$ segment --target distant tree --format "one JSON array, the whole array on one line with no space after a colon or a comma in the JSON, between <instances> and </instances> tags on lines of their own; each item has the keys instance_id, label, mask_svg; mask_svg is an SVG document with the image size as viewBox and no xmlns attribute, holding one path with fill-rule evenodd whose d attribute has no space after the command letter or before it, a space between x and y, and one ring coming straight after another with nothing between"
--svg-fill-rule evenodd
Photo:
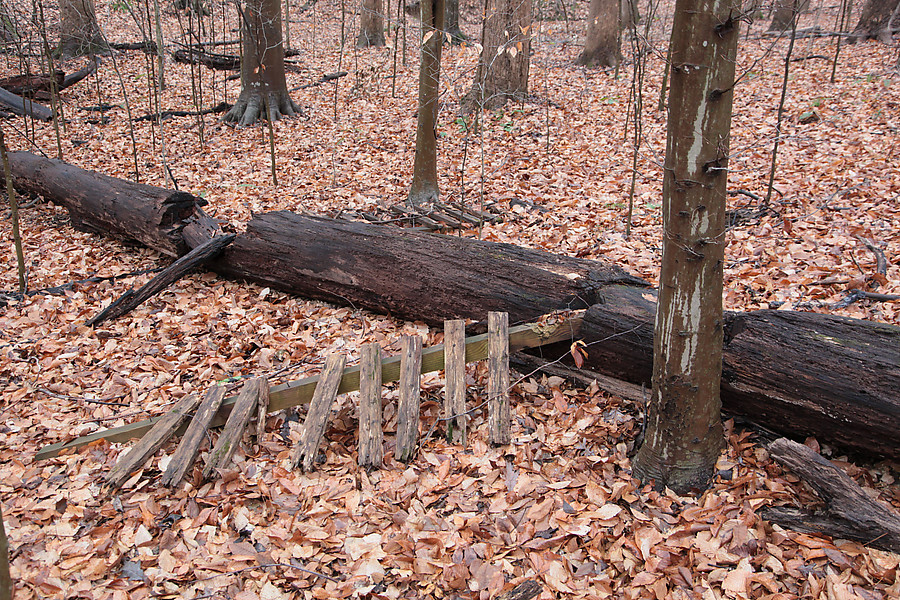
<instances>
[{"instance_id":1,"label":"distant tree","mask_svg":"<svg viewBox=\"0 0 900 600\"><path fill-rule=\"evenodd\" d=\"M445 31L450 36L452 44L460 44L467 38L460 28L459 21L460 15L459 0L445 0L446 4L445 17Z\"/></svg>"},{"instance_id":2,"label":"distant tree","mask_svg":"<svg viewBox=\"0 0 900 600\"><path fill-rule=\"evenodd\" d=\"M285 116L292 116L301 110L292 100L287 89L284 64L284 49L282 41L282 21L280 0L246 0L239 7L243 40L242 45L241 74L242 90L235 104L225 117L226 121L235 122L243 126L254 123L261 117L273 121Z\"/></svg>"},{"instance_id":3,"label":"distant tree","mask_svg":"<svg viewBox=\"0 0 900 600\"><path fill-rule=\"evenodd\" d=\"M108 51L108 47L101 33L97 20L93 0L60 0L59 4L60 18L60 38L57 53L64 58L69 58Z\"/></svg>"},{"instance_id":4,"label":"distant tree","mask_svg":"<svg viewBox=\"0 0 900 600\"><path fill-rule=\"evenodd\" d=\"M654 341L653 391L645 418L645 439L633 461L634 473L645 482L653 480L658 488L667 486L679 493L707 487L723 444L720 393L723 341L723 271L725 240L725 209L727 170L738 29L741 7L740 0L676 0L671 42L671 88L669 94L668 130L663 185L663 250Z\"/></svg>"},{"instance_id":5,"label":"distant tree","mask_svg":"<svg viewBox=\"0 0 900 600\"><path fill-rule=\"evenodd\" d=\"M781 32L790 30L792 21L795 15L802 14L807 8L809 4L809 0L776 0L774 13L767 32Z\"/></svg>"},{"instance_id":6,"label":"distant tree","mask_svg":"<svg viewBox=\"0 0 900 600\"><path fill-rule=\"evenodd\" d=\"M587 21L586 35L584 48L575 61L576 65L591 67L613 67L617 65L620 59L620 39L619 30L620 6L631 6L630 0L610 0L591 0ZM624 14L631 15L629 11Z\"/></svg>"},{"instance_id":7,"label":"distant tree","mask_svg":"<svg viewBox=\"0 0 900 600\"><path fill-rule=\"evenodd\" d=\"M486 9L482 33L482 49L472 89L463 101L468 111L476 104L488 109L500 108L510 98L523 98L527 94L531 47L532 5L530 0L486 0Z\"/></svg>"},{"instance_id":8,"label":"distant tree","mask_svg":"<svg viewBox=\"0 0 900 600\"><path fill-rule=\"evenodd\" d=\"M357 40L357 47L363 48L368 47L378 47L385 46L383 4L382 0L363 0L361 9L360 20L360 33Z\"/></svg>"},{"instance_id":9,"label":"distant tree","mask_svg":"<svg viewBox=\"0 0 900 600\"><path fill-rule=\"evenodd\" d=\"M413 177L407 201L414 206L437 201L439 194L437 174L437 140L436 131L439 97L439 78L445 11L445 0L420 0L420 18L422 26L422 37L419 79L417 127Z\"/></svg>"},{"instance_id":10,"label":"distant tree","mask_svg":"<svg viewBox=\"0 0 900 600\"><path fill-rule=\"evenodd\" d=\"M859 21L849 39L850 43L870 39L875 39L884 43L891 43L894 32L900 32L900 0L867 0L860 15Z\"/></svg>"}]
</instances>

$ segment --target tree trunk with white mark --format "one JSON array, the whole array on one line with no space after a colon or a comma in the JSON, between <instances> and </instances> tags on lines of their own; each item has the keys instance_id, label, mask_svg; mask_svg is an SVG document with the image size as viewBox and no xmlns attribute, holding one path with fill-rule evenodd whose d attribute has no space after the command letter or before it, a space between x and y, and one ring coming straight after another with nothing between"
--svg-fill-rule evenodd
<instances>
[{"instance_id":1,"label":"tree trunk with white mark","mask_svg":"<svg viewBox=\"0 0 900 600\"><path fill-rule=\"evenodd\" d=\"M663 254L654 339L653 392L647 414L645 441L634 460L634 473L644 481L653 480L657 488L667 486L678 492L706 488L723 444L719 394L722 365L723 329L722 301L726 188L729 139L740 6L735 0L677 0L671 43L672 51L667 149L663 188Z\"/></svg>"}]
</instances>

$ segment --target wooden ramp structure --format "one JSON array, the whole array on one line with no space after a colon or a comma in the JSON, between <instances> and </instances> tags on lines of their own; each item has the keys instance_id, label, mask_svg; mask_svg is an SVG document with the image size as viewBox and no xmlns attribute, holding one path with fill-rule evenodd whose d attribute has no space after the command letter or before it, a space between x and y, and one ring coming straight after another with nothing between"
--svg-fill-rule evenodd
<instances>
[{"instance_id":1,"label":"wooden ramp structure","mask_svg":"<svg viewBox=\"0 0 900 600\"><path fill-rule=\"evenodd\" d=\"M261 436L267 413L302 404L310 405L292 456L293 466L310 472L315 466L337 395L360 391L358 461L363 468L379 468L383 465L382 384L399 381L398 420L394 455L398 460L411 461L418 450L420 378L423 373L445 370L446 386L442 420L447 424L448 437L455 443L466 444L469 414L487 405L490 442L498 446L510 443L509 372L509 352L574 339L581 325L580 315L565 317L552 315L543 321L509 328L507 313L490 312L487 333L466 338L464 320L446 321L443 344L423 349L420 336L403 336L400 355L383 358L377 343L362 346L359 364L346 369L344 354L329 355L320 375L270 388L265 376L248 381L237 396L225 399L225 387L211 387L202 400L193 394L181 399L169 413L148 420L100 432L43 448L35 457L42 460L104 439L113 443L141 437L105 477L110 486L119 487L172 437L181 434L182 438L162 478L163 485L177 486L190 470L209 429L225 424L215 446L208 454L202 475L208 479L227 464L246 430ZM487 401L477 407L465 408L465 364L488 359Z\"/></svg>"}]
</instances>

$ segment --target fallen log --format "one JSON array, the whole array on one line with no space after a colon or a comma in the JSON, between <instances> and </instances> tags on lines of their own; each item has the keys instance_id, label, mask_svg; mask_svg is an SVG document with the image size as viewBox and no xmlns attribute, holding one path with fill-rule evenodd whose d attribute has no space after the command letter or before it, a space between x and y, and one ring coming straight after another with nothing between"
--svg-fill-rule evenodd
<instances>
[{"instance_id":1,"label":"fallen log","mask_svg":"<svg viewBox=\"0 0 900 600\"><path fill-rule=\"evenodd\" d=\"M41 104L29 100L0 87L0 104L8 109L13 113L19 116L30 116L37 120L47 122L51 121L53 117L53 113L51 109Z\"/></svg>"},{"instance_id":2,"label":"fallen log","mask_svg":"<svg viewBox=\"0 0 900 600\"><path fill-rule=\"evenodd\" d=\"M647 284L616 266L505 244L302 215L283 211L255 215L243 233L209 266L226 277L242 279L303 296L344 305L350 304L378 312L438 326L447 318L483 319L489 311L507 312L511 323L525 322L559 309L580 309L591 305L604 285L627 284L639 289Z\"/></svg>"},{"instance_id":3,"label":"fallen log","mask_svg":"<svg viewBox=\"0 0 900 600\"><path fill-rule=\"evenodd\" d=\"M206 201L191 194L123 180L84 170L55 159L44 158L28 152L10 152L9 159L14 185L21 191L42 196L55 204L66 207L74 228L143 244L169 256L178 257L190 250L182 233L188 218L203 212L199 207L205 205Z\"/></svg>"},{"instance_id":4,"label":"fallen log","mask_svg":"<svg viewBox=\"0 0 900 600\"><path fill-rule=\"evenodd\" d=\"M847 449L894 457L900 456L900 328L891 325L831 315L790 311L764 310L746 313L729 312L725 316L725 339L721 393L723 408L781 433L799 437L814 436ZM588 345L584 367L635 384L651 386L655 295L651 290L621 286L602 289L599 302L585 313L580 336ZM558 347L558 356L569 348Z\"/></svg>"},{"instance_id":5,"label":"fallen log","mask_svg":"<svg viewBox=\"0 0 900 600\"><path fill-rule=\"evenodd\" d=\"M210 267L224 276L243 279L286 292L437 325L445 318L481 319L490 311L508 311L512 323L527 321L557 309L589 306L579 338L589 345L585 368L638 385L650 386L655 296L645 283L617 267L513 246L370 225L277 212L258 215ZM721 399L726 409L786 435L814 436L846 449L900 458L900 328L891 325L819 314L782 311L727 314ZM146 186L125 182L24 153L10 153L15 183L68 208L77 226L140 240L167 253L180 253L203 243L216 233L216 225L199 207L204 201L187 194L152 188L150 198L134 204ZM168 202L178 207L161 217L159 208ZM568 342L558 349L555 358L568 352Z\"/></svg>"}]
</instances>

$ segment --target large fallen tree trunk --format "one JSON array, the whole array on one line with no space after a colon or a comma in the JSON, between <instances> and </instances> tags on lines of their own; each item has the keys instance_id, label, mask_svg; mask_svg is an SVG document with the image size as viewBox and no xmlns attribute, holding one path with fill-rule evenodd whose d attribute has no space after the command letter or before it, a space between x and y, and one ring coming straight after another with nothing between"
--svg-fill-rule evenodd
<instances>
[{"instance_id":1,"label":"large fallen tree trunk","mask_svg":"<svg viewBox=\"0 0 900 600\"><path fill-rule=\"evenodd\" d=\"M625 381L650 385L655 306L653 291L617 267L505 245L357 223L329 220L281 212L257 215L212 266L217 272L292 293L435 324L448 317L483 319L489 310L507 310L513 322L529 320L555 309L591 305L577 336L589 345L585 368ZM813 435L846 448L900 458L900 327L819 314L778 311L727 314L722 397L726 409L789 436ZM198 206L201 201L185 193L182 212L170 215L163 228L157 211L142 212L123 203L145 188L44 159L45 169L21 167L35 161L15 152L11 157L17 186L45 190L48 199L68 207L76 225L100 232L111 223L115 234L153 242L158 239L172 240L165 248L196 247L214 233L215 226ZM48 178L58 181L60 174L53 169L64 169L80 189L40 181ZM190 214L191 224L176 221L177 214ZM118 216L111 221L101 207ZM554 358L569 351L565 343Z\"/></svg>"}]
</instances>

